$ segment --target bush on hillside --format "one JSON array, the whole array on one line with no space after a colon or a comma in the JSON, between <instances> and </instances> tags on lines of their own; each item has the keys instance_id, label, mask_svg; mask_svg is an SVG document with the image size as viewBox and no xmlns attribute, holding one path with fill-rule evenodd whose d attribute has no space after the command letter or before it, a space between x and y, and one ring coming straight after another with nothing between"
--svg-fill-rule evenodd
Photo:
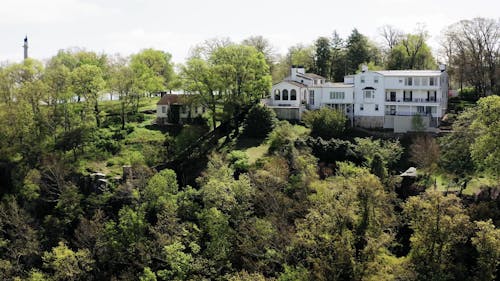
<instances>
[{"instance_id":1,"label":"bush on hillside","mask_svg":"<svg viewBox=\"0 0 500 281\"><path fill-rule=\"evenodd\" d=\"M261 104L257 104L251 108L245 120L244 127L244 135L248 137L265 138L272 131L275 126L276 122L276 116L273 110Z\"/></svg>"},{"instance_id":2,"label":"bush on hillside","mask_svg":"<svg viewBox=\"0 0 500 281\"><path fill-rule=\"evenodd\" d=\"M347 119L344 113L340 111L331 109L327 107L324 107L319 110L309 111L304 114L303 120L307 127L311 128L311 136L318 137L325 139L329 139L340 136L344 132L346 127Z\"/></svg>"}]
</instances>

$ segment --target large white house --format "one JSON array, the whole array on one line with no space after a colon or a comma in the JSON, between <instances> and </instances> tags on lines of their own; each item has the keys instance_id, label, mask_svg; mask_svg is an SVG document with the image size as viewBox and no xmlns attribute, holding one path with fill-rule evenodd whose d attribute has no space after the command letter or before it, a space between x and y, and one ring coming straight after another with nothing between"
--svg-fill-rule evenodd
<instances>
[{"instance_id":1,"label":"large white house","mask_svg":"<svg viewBox=\"0 0 500 281\"><path fill-rule=\"evenodd\" d=\"M327 82L325 78L315 74L305 72L304 67L291 67L291 74L282 81L273 85L270 98L263 101L266 105L275 110L279 118L300 120L304 111L317 109L326 106L343 111L354 126L369 128L389 128L397 132L405 132L415 130L415 123L423 124L426 131L435 131L446 110L448 93L448 76L443 65L440 70L405 70L383 71L369 71L365 66L359 74L344 76L344 83L335 83Z\"/></svg>"}]
</instances>

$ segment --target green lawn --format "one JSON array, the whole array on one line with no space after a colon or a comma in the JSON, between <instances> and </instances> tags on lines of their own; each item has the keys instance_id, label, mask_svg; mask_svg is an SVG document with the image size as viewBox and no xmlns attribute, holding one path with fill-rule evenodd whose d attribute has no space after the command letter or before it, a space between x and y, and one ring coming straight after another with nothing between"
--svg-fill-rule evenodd
<instances>
[{"instance_id":1,"label":"green lawn","mask_svg":"<svg viewBox=\"0 0 500 281\"><path fill-rule=\"evenodd\" d=\"M497 184L494 179L484 176L476 176L471 179L468 183L466 188L463 192L463 194L472 195L476 193L483 187L495 186ZM460 191L460 186L453 182L449 176L441 174L436 175L436 179L438 190L443 191Z\"/></svg>"}]
</instances>

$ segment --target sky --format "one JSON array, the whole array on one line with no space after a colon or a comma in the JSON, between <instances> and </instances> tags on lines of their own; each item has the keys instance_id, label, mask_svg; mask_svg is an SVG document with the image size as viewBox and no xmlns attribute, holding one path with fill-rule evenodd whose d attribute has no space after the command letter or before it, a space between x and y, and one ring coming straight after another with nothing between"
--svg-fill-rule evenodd
<instances>
[{"instance_id":1,"label":"sky","mask_svg":"<svg viewBox=\"0 0 500 281\"><path fill-rule=\"evenodd\" d=\"M330 37L334 30L346 39L354 27L376 42L382 42L377 29L384 25L392 25L406 32L413 32L418 24L424 24L431 37L429 41L433 51L437 52L440 33L448 26L463 19L471 19L475 17L500 18L500 0L359 0L355 1L321 0L253 0L249 1L229 0L101 0L0 0L0 62L20 62L23 56L22 44L25 34L29 40L29 56L39 60L45 60L56 54L58 50L76 47L109 54L119 53L126 56L147 48L155 48L171 53L175 63L183 63L191 48L207 39L218 37L228 37L236 43L252 35L261 35L269 40L278 53L286 54L288 48L299 43L310 44L320 36Z\"/></svg>"}]
</instances>

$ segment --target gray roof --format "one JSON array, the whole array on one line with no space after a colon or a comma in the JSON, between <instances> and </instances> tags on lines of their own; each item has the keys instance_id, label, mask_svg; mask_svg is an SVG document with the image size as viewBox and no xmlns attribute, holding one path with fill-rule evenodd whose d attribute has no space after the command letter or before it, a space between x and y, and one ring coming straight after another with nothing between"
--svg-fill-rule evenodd
<instances>
[{"instance_id":1,"label":"gray roof","mask_svg":"<svg viewBox=\"0 0 500 281\"><path fill-rule=\"evenodd\" d=\"M372 72L377 73L386 76L440 76L442 72L438 70L384 70L380 71L374 71Z\"/></svg>"},{"instance_id":2,"label":"gray roof","mask_svg":"<svg viewBox=\"0 0 500 281\"><path fill-rule=\"evenodd\" d=\"M316 74L312 73L305 73L304 75L310 78L317 79L326 79L326 78Z\"/></svg>"},{"instance_id":3,"label":"gray roof","mask_svg":"<svg viewBox=\"0 0 500 281\"><path fill-rule=\"evenodd\" d=\"M285 82L283 83L288 83L301 88L306 87L308 87L304 84L296 81L290 80L283 80L273 85L275 85Z\"/></svg>"},{"instance_id":4,"label":"gray roof","mask_svg":"<svg viewBox=\"0 0 500 281\"><path fill-rule=\"evenodd\" d=\"M410 168L409 167L406 171L399 176L403 177L416 177L417 175L417 169L415 167L411 167Z\"/></svg>"},{"instance_id":5,"label":"gray roof","mask_svg":"<svg viewBox=\"0 0 500 281\"><path fill-rule=\"evenodd\" d=\"M352 88L355 86L352 84L338 83L326 82L326 83L318 85L312 85L308 87L310 88Z\"/></svg>"}]
</instances>

